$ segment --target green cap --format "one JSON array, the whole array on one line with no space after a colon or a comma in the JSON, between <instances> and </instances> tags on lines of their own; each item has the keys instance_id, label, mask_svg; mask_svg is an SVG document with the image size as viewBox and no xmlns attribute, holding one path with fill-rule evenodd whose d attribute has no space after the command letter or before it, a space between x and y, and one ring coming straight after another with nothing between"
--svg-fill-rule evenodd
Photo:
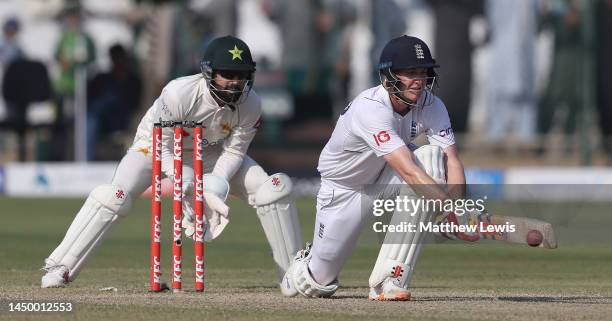
<instances>
[{"instance_id":1,"label":"green cap","mask_svg":"<svg viewBox=\"0 0 612 321\"><path fill-rule=\"evenodd\" d=\"M249 48L244 41L232 36L225 36L214 39L208 46L204 54L202 65L210 66L214 70L255 71L255 63L252 58Z\"/></svg>"}]
</instances>

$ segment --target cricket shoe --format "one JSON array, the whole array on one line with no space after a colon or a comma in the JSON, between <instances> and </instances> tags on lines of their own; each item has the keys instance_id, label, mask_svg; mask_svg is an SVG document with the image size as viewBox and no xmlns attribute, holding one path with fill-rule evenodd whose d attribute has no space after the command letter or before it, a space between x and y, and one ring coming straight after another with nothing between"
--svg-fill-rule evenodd
<instances>
[{"instance_id":1,"label":"cricket shoe","mask_svg":"<svg viewBox=\"0 0 612 321\"><path fill-rule=\"evenodd\" d=\"M54 288L65 287L69 283L68 279L69 275L69 270L66 266L62 265L57 265L42 269L47 273L42 277L41 282L41 288Z\"/></svg>"},{"instance_id":2,"label":"cricket shoe","mask_svg":"<svg viewBox=\"0 0 612 321\"><path fill-rule=\"evenodd\" d=\"M298 295L299 293L295 286L293 282L293 264L287 271L283 277L279 285L280 285L281 293L286 297L294 297Z\"/></svg>"},{"instance_id":3,"label":"cricket shoe","mask_svg":"<svg viewBox=\"0 0 612 321\"><path fill-rule=\"evenodd\" d=\"M389 277L381 284L375 287L370 287L369 298L370 300L379 301L409 301L411 298L411 292L406 289L395 284L394 279L398 279Z\"/></svg>"}]
</instances>

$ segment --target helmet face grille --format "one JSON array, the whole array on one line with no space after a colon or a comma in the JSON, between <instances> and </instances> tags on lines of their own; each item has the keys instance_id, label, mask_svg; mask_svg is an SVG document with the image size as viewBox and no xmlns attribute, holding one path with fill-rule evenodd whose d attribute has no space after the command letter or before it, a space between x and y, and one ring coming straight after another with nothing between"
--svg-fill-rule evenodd
<instances>
[{"instance_id":1,"label":"helmet face grille","mask_svg":"<svg viewBox=\"0 0 612 321\"><path fill-rule=\"evenodd\" d=\"M408 90L404 86L399 78L391 68L389 68L380 71L379 76L380 82L386 90L404 104L416 107L425 107L433 104L434 99L433 98L436 85L437 75L433 69L433 68L428 69L428 76L423 78L415 78L415 80L426 80L426 85L418 101L408 101L402 94L403 92Z\"/></svg>"},{"instance_id":2,"label":"helmet face grille","mask_svg":"<svg viewBox=\"0 0 612 321\"><path fill-rule=\"evenodd\" d=\"M210 65L203 62L201 65L201 70L206 82L208 88L211 94L217 101L230 106L235 106L244 103L248 97L253 85L253 73L250 73L247 79L241 80L243 84L241 88L221 88L214 79L215 71Z\"/></svg>"}]
</instances>

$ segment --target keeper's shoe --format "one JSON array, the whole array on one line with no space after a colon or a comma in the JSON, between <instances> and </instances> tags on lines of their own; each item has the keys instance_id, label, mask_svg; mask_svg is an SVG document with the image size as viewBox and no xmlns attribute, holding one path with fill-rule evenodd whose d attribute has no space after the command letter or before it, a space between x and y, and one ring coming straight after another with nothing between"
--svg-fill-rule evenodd
<instances>
[{"instance_id":1,"label":"keeper's shoe","mask_svg":"<svg viewBox=\"0 0 612 321\"><path fill-rule=\"evenodd\" d=\"M369 300L380 301L409 301L411 298L411 292L406 289L401 287L397 285L393 282L393 278L387 278L383 283L375 287L371 287L369 293Z\"/></svg>"},{"instance_id":2,"label":"keeper's shoe","mask_svg":"<svg viewBox=\"0 0 612 321\"><path fill-rule=\"evenodd\" d=\"M294 273L296 262L304 261L309 262L311 257L310 253L312 245L311 243L307 243L304 249L298 251L294 257L290 265L282 279L279 285L282 293L286 297L296 297L299 293L294 283Z\"/></svg>"},{"instance_id":3,"label":"keeper's shoe","mask_svg":"<svg viewBox=\"0 0 612 321\"><path fill-rule=\"evenodd\" d=\"M65 287L69 283L68 279L69 275L69 270L66 266L62 265L57 265L42 269L47 272L41 279L41 288L56 288Z\"/></svg>"}]
</instances>

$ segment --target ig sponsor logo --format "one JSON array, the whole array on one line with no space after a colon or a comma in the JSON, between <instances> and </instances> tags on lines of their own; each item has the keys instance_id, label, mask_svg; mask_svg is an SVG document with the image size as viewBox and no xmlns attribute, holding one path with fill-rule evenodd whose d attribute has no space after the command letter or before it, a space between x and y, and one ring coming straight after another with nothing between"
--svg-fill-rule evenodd
<instances>
[{"instance_id":1,"label":"ig sponsor logo","mask_svg":"<svg viewBox=\"0 0 612 321\"><path fill-rule=\"evenodd\" d=\"M378 134L374 135L373 136L376 143L379 146L389 141L391 138L387 131L383 130L384 131L380 131Z\"/></svg>"}]
</instances>

